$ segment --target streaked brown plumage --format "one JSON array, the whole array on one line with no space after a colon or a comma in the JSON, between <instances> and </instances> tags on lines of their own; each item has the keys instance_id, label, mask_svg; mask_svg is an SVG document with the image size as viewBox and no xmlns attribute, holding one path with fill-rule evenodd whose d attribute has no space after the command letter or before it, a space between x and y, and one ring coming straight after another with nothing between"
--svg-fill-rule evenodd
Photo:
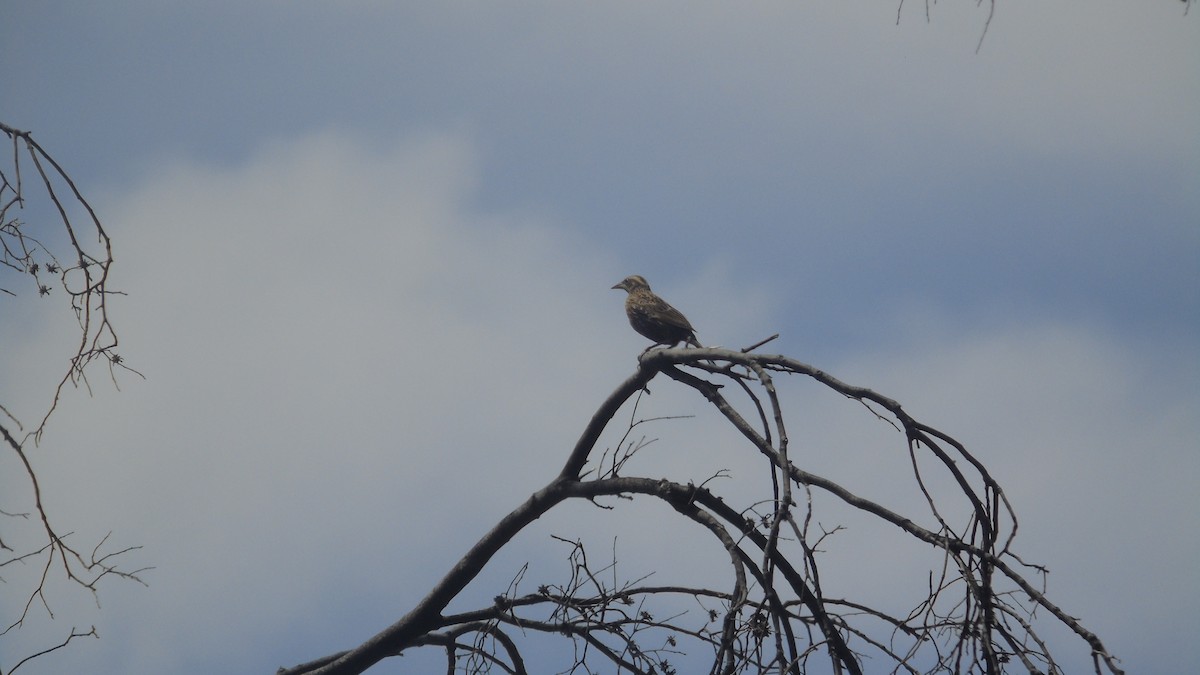
<instances>
[{"instance_id":1,"label":"streaked brown plumage","mask_svg":"<svg viewBox=\"0 0 1200 675\"><path fill-rule=\"evenodd\" d=\"M630 324L636 332L655 342L648 349L658 345L674 346L683 341L697 347L701 346L695 336L694 329L684 315L653 293L645 279L638 275L631 275L611 288L624 290L628 293L625 304L625 308Z\"/></svg>"}]
</instances>

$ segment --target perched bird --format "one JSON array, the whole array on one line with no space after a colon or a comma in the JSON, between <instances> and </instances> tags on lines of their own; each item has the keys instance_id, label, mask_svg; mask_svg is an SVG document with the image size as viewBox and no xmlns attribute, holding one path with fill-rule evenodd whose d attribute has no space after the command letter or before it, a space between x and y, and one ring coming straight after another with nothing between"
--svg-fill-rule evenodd
<instances>
[{"instance_id":1,"label":"perched bird","mask_svg":"<svg viewBox=\"0 0 1200 675\"><path fill-rule=\"evenodd\" d=\"M651 291L650 287L644 278L638 275L631 275L611 288L624 290L628 293L625 304L625 308L630 324L636 332L655 342L647 350L658 345L674 346L683 341L697 347L701 346L695 336L694 329L684 315Z\"/></svg>"}]
</instances>

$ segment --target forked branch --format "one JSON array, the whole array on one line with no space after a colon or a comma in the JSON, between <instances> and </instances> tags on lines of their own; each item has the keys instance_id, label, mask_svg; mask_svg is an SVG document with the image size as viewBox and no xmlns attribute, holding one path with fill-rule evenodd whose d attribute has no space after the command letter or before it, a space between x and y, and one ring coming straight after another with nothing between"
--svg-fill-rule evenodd
<instances>
[{"instance_id":1,"label":"forked branch","mask_svg":"<svg viewBox=\"0 0 1200 675\"><path fill-rule=\"evenodd\" d=\"M1045 569L1027 565L1012 551L1017 520L1003 490L978 459L952 437L910 417L898 402L865 388L849 385L816 368L783 356L715 348L653 349L641 356L638 369L610 395L591 418L558 475L493 528L410 613L360 646L278 673L359 673L381 660L426 645L442 645L450 655L447 670L525 672L527 648L519 637L538 632L575 642L574 660L561 671L591 670L603 663L630 673L708 672L715 674L828 672L858 674L869 657L873 669L913 673L1002 673L1013 664L1025 673L1058 668L1041 630L1038 610L1074 631L1092 651L1096 672L1122 673L1100 640L1046 597L1043 586L1024 577L1027 569L1044 578ZM594 502L617 497L636 508L647 500L663 502L709 537L725 552L727 577L702 588L616 583L617 555L597 574L578 539L572 539L572 580L562 585L542 584L536 593L521 595L513 585L487 608L449 616L443 610L515 534L569 498ZM638 464L631 451L621 455L619 476L614 454L597 448L598 440L620 410L660 373L700 394L746 440L746 448L764 458L773 492L743 505L732 504L709 487L628 474ZM899 430L929 513L904 515L796 465L788 455L787 413L773 381L784 376L810 377L838 395L856 400ZM811 533L816 491L907 535L918 546L940 552L941 564L930 570L927 596L904 614L891 613L848 587L832 597L820 582L821 553L835 530ZM939 495L925 478L931 472L942 472L957 489ZM623 446L633 428L644 422L633 414L618 445ZM736 404L724 395L729 384L749 402ZM583 472L584 466L598 459L612 468ZM681 599L689 599L693 610L679 609ZM965 498L965 511L950 505ZM949 523L967 521L960 532Z\"/></svg>"},{"instance_id":2,"label":"forked branch","mask_svg":"<svg viewBox=\"0 0 1200 675\"><path fill-rule=\"evenodd\" d=\"M0 618L0 636L11 637L37 610L54 619L48 584L59 577L97 598L99 582L106 577L117 577L143 583L139 575L148 568L130 571L117 565L117 559L139 547L128 547L115 551L101 551L108 539L107 535L90 551L74 548L52 523L32 455L68 384L88 388L87 367L95 363L104 363L115 385L118 369L136 374L116 351L119 341L109 317L108 297L118 293L107 286L112 262L112 243L97 215L69 175L29 133L0 123L0 132L11 141L11 164L0 167L0 303L12 303L23 294L52 301L64 297L78 329L74 352L68 355L68 366L49 396L49 403L36 413L41 421L29 432L7 406L0 402L0 457L12 460L11 474L24 476L28 491L13 490L7 499L26 498L30 505L21 507L19 514L0 510L0 568L31 567L29 586L6 584L5 589L21 598L0 602L6 614ZM31 544L19 550L7 544L5 535L23 528L36 528ZM95 634L94 629L87 633L73 632L61 645L35 653L17 663L8 673L40 655L65 647L74 638ZM35 214L33 224L21 218L27 208ZM31 189L27 179L34 178Z\"/></svg>"}]
</instances>

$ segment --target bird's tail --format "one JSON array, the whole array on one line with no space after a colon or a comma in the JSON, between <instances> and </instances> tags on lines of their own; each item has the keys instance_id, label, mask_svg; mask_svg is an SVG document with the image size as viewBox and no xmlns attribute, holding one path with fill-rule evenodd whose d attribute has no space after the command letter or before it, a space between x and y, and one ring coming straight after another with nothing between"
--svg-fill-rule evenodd
<instances>
[{"instance_id":1,"label":"bird's tail","mask_svg":"<svg viewBox=\"0 0 1200 675\"><path fill-rule=\"evenodd\" d=\"M691 334L686 339L686 343L694 347L698 348L702 348L704 346L699 343L694 334Z\"/></svg>"}]
</instances>

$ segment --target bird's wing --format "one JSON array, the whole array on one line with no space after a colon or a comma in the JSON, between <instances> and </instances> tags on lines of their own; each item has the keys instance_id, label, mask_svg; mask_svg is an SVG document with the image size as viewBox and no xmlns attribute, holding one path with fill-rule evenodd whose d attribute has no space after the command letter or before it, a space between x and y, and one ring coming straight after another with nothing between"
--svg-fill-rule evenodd
<instances>
[{"instance_id":1,"label":"bird's wing","mask_svg":"<svg viewBox=\"0 0 1200 675\"><path fill-rule=\"evenodd\" d=\"M649 315L651 315L663 323L693 332L694 328L682 313L677 310L668 303L657 296L648 299L648 303L645 309Z\"/></svg>"}]
</instances>

